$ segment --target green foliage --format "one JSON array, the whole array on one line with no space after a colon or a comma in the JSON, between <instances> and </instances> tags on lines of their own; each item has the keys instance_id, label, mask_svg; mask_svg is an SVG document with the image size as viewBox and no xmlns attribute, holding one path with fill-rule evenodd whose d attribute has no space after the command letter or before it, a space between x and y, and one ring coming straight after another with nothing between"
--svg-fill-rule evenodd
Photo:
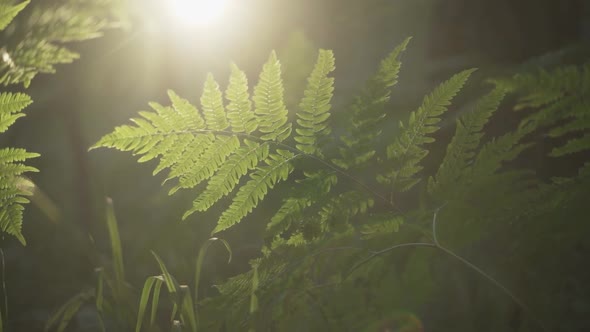
<instances>
[{"instance_id":1,"label":"green foliage","mask_svg":"<svg viewBox=\"0 0 590 332\"><path fill-rule=\"evenodd\" d=\"M279 60L272 51L250 98L246 75L233 64L224 106L220 88L211 75L207 77L201 101L202 114L187 101L170 92L172 107L151 103L152 112L140 112L140 117L101 138L92 148L109 147L140 155L140 162L158 158L155 173L168 168L167 180L176 180L171 194L182 188L195 188L208 181L183 218L197 211L207 211L226 195L234 195L230 204L222 213L212 233L228 230L247 217L273 191L281 193L282 203L267 223L262 256L251 261L250 270L216 286L221 295L199 301L204 313L198 316L197 326L213 330L365 330L386 318L407 302L418 307L438 292L436 271L435 254L419 248L431 248L461 263L509 297L538 328L545 329L528 305L485 271L440 243L450 242L459 247L485 235L485 227L538 218L548 211L574 199L566 190L581 192L575 181L588 180L587 164L574 178L556 179L549 183L535 177L533 170L504 166L536 143L531 134L550 127L549 135L558 137L588 130L588 113L583 111L588 91L588 66L563 69L496 81L496 88L473 102L457 117L455 132L438 167L426 169L424 160L447 111L475 69L464 70L438 85L415 110L404 115L398 126L388 121L390 96L402 66L399 58L409 42L407 38L384 59L361 93L343 111L347 119L347 133L334 140L332 133L331 115L334 79L330 76L335 67L332 51L321 50L307 83L293 127L288 119ZM493 138L483 132L508 93L522 96L516 107L535 107L517 127ZM580 136L552 153L555 157L584 148ZM151 289L159 279L148 279L140 305L142 314L146 310ZM405 259L389 254L401 248L416 248ZM199 253L195 284L199 284L202 259ZM437 218L444 218L445 228L437 234ZM160 259L165 284L173 284L164 268ZM181 325L192 328L192 319L187 315ZM180 301L175 301L173 312L182 311ZM382 143L386 129L392 138ZM411 327L422 327L419 321L412 320ZM363 174L369 169L375 172L370 178ZM283 181L282 192L274 189ZM395 315L409 319L414 315Z\"/></svg>"},{"instance_id":2,"label":"green foliage","mask_svg":"<svg viewBox=\"0 0 590 332\"><path fill-rule=\"evenodd\" d=\"M29 0L19 3L15 5L13 1L5 0L0 1L0 30L4 30L12 21L16 16L21 11L29 4Z\"/></svg>"},{"instance_id":3,"label":"green foliage","mask_svg":"<svg viewBox=\"0 0 590 332\"><path fill-rule=\"evenodd\" d=\"M94 4L72 1L42 9L38 6L33 7L29 17L25 20L12 21L31 1L0 0L0 28L9 42L1 49L0 82L4 85L23 83L26 88L38 72L55 72L54 64L71 62L78 55L55 43L85 40L100 36L102 30L113 25L114 1L105 1ZM0 153L0 227L3 231L16 237L23 245L26 243L21 231L22 223L23 205L30 201L23 196L33 195L34 184L24 177L28 172L37 172L35 168L23 164L27 159L38 157L38 154L15 148L1 148ZM26 115L21 111L32 102L29 96L22 93L0 93L0 133L4 133L18 119Z\"/></svg>"},{"instance_id":4,"label":"green foliage","mask_svg":"<svg viewBox=\"0 0 590 332\"><path fill-rule=\"evenodd\" d=\"M465 173L475 156L475 152L478 147L483 136L483 128L490 118L497 109L505 94L503 90L499 89L495 89L486 96L480 99L473 109L461 116L456 122L456 134L448 145L446 154L437 172L436 176L429 179L428 188L430 193L438 193L451 191L453 187ZM442 183L439 179L445 179L446 182Z\"/></svg>"},{"instance_id":5,"label":"green foliage","mask_svg":"<svg viewBox=\"0 0 590 332\"><path fill-rule=\"evenodd\" d=\"M327 122L330 115L329 111L331 107L330 103L332 99L334 79L328 76L334 69L334 57L332 51L320 50L317 63L309 78L307 87L300 105L301 111L297 113L298 118L297 122L300 128L296 128L297 136L294 138L297 143L296 148L307 154L313 154L322 155L318 147L318 140L330 134L330 129Z\"/></svg>"},{"instance_id":6,"label":"green foliage","mask_svg":"<svg viewBox=\"0 0 590 332\"><path fill-rule=\"evenodd\" d=\"M28 159L40 156L35 153L30 153L23 149L9 148L4 148L0 150L0 227L3 232L13 235L24 245L26 242L21 232L22 222L23 205L30 201L24 197L32 194L28 187L28 181L21 176L29 172L36 172L37 168L27 166L22 163ZM0 108L5 110L7 104L3 103Z\"/></svg>"},{"instance_id":7,"label":"green foliage","mask_svg":"<svg viewBox=\"0 0 590 332\"><path fill-rule=\"evenodd\" d=\"M63 43L86 40L100 37L105 29L121 26L123 19L120 10L120 0L87 1L71 0L65 0L47 4L36 4L25 19L16 21L6 29L5 35L10 41L2 50L2 61L0 65L0 83L5 85L22 83L27 88L32 80L38 73L54 73L58 64L70 63L79 58L79 54L65 47ZM0 17L0 26L6 26L9 18L14 17L29 1L25 1L15 6L3 4L1 9L7 10L5 14ZM3 0L2 3L14 3L9 0Z\"/></svg>"},{"instance_id":8,"label":"green foliage","mask_svg":"<svg viewBox=\"0 0 590 332\"><path fill-rule=\"evenodd\" d=\"M520 73L509 79L499 79L491 81L498 86L521 96L514 108L518 110L527 109L538 109L538 111L529 116L523 124L533 129L544 128L549 128L548 137L555 138L567 137L568 141L561 146L555 147L551 153L552 156L557 157L580 152L590 149L590 118L587 111L590 107L588 100L590 93L590 62L579 66L568 66L558 67L550 71L542 69L532 73Z\"/></svg>"},{"instance_id":9,"label":"green foliage","mask_svg":"<svg viewBox=\"0 0 590 332\"><path fill-rule=\"evenodd\" d=\"M419 164L422 159L429 153L422 145L434 142L434 138L427 136L439 130L437 125L441 120L440 116L446 111L452 100L455 96L462 88L469 77L474 70L471 70L467 70L455 75L447 81L438 86L431 94L425 97L423 102L417 111L410 113L408 124L400 123L400 135L393 143L387 146L387 159L391 161L392 169L385 174L377 176L377 180L382 183L391 184L395 190L404 192L408 190L421 180L414 177L422 168Z\"/></svg>"}]
</instances>

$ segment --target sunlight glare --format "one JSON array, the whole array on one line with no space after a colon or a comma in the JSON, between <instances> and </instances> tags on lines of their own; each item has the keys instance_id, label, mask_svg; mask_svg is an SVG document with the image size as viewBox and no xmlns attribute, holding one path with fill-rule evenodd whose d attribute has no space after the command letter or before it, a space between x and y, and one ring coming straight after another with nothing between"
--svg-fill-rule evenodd
<instances>
[{"instance_id":1,"label":"sunlight glare","mask_svg":"<svg viewBox=\"0 0 590 332\"><path fill-rule=\"evenodd\" d=\"M209 25L214 23L220 19L223 15L227 6L227 0L169 0L170 8L173 15L180 23L192 26L199 25Z\"/></svg>"}]
</instances>

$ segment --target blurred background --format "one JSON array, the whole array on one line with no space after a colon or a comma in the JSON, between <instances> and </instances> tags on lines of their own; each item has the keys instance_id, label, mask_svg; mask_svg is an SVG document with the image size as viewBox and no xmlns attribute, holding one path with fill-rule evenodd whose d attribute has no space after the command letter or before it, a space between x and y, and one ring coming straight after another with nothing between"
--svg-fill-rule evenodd
<instances>
[{"instance_id":1,"label":"blurred background","mask_svg":"<svg viewBox=\"0 0 590 332\"><path fill-rule=\"evenodd\" d=\"M304 0L265 0L233 1L223 19L211 25L186 25L168 11L165 0L129 0L127 8L131 24L127 29L111 30L102 38L71 46L83 56L73 64L59 67L55 75L41 75L32 82L29 92L35 103L25 110L27 115L0 138L0 146L22 147L43 155L29 163L42 171L31 177L52 203L50 216L33 204L25 211L24 232L28 244L25 248L9 236L2 239L5 256L5 276L9 308L8 331L41 331L46 319L56 308L79 290L93 286L95 282L94 268L108 260L110 247L104 219L105 197L112 197L119 223L129 280L139 288L146 276L157 273L157 267L148 250L157 251L180 280L191 278L198 249L214 227L216 211L206 214L195 214L185 222L180 222L181 216L191 203L195 193L187 191L170 197L162 176L152 176L153 164L138 164L132 155L111 150L87 151L102 136L148 107L148 100L166 104L166 90L171 89L197 104L207 72L212 72L222 87L226 86L230 61L238 64L253 82L272 49L276 49L282 62L287 91L301 91L319 48L333 49L336 56L336 105L343 105L378 65L380 59L407 36L414 36L404 56L400 82L395 89L392 108L405 112L417 106L424 94L451 74L471 66L480 68L473 84L481 84L482 78L509 73L532 63L552 64L579 63L588 58L590 41L590 2L582 0ZM558 302L569 315L563 322L564 330L581 331L588 326L586 315L590 313L588 277L583 268L587 263L588 243L580 242L577 251L541 261L537 254L519 259L547 272L548 284L557 285L557 275L568 275L568 283L563 283L565 299L545 299ZM262 240L256 227L241 225L223 235L231 243L235 255L231 265L224 264L225 254L221 249L212 251L204 266L203 295L214 295L210 285L247 268L249 259L258 255ZM449 289L454 306L448 310L458 318L486 314L461 305L460 296L470 297L468 284L465 289ZM486 252L492 242L483 242L473 258L490 266L515 252ZM563 163L558 165L537 165L541 173L550 176L564 174L574 169ZM541 146L519 163L534 164L536 156L546 154ZM491 130L502 131L503 126L516 120L507 116L498 120ZM295 106L301 96L295 93L286 95L288 105ZM494 249L513 239L509 233L503 238L495 238ZM503 265L494 274L501 275L517 266ZM86 330L82 322L73 322L71 331ZM450 305L433 303L429 308L434 312ZM442 155L442 150L428 157L433 160ZM441 138L451 134L451 129L441 131ZM32 6L54 0L32 1ZM427 315L438 320L442 313ZM439 331L435 326L426 331Z\"/></svg>"}]
</instances>

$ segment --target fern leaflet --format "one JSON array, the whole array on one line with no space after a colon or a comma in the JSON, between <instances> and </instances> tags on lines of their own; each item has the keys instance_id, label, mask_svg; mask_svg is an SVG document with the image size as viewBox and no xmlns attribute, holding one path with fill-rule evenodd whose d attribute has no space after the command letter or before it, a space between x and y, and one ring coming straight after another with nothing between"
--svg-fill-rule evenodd
<instances>
[{"instance_id":1,"label":"fern leaflet","mask_svg":"<svg viewBox=\"0 0 590 332\"><path fill-rule=\"evenodd\" d=\"M322 155L320 151L318 140L331 132L326 122L330 115L329 111L331 107L330 103L332 99L334 79L328 76L334 69L334 57L332 51L320 50L316 64L308 80L308 84L302 100L300 104L301 111L297 113L298 118L297 122L300 127L296 128L297 136L293 137L298 144L295 146L304 153Z\"/></svg>"},{"instance_id":2,"label":"fern leaflet","mask_svg":"<svg viewBox=\"0 0 590 332\"><path fill-rule=\"evenodd\" d=\"M255 104L255 112L258 117L259 125L258 129L262 134L261 139L282 141L291 135L291 124L287 120L288 112L284 103L283 97L284 91L281 75L281 67L274 50L269 57L268 61L264 64L263 69L260 75L259 82L255 87L253 99Z\"/></svg>"},{"instance_id":3,"label":"fern leaflet","mask_svg":"<svg viewBox=\"0 0 590 332\"><path fill-rule=\"evenodd\" d=\"M439 85L431 94L426 96L422 104L417 111L411 113L406 124L400 123L401 134L394 142L387 147L387 158L393 162L393 169L384 175L378 175L377 180L382 183L392 184L395 190L402 192L408 190L420 180L412 177L423 168L417 164L427 155L428 151L421 146L426 143L430 143L435 140L428 136L438 130L436 124L441 121L440 117L447 109L455 95L460 91L474 69L470 69L455 75L448 80Z\"/></svg>"},{"instance_id":4,"label":"fern leaflet","mask_svg":"<svg viewBox=\"0 0 590 332\"><path fill-rule=\"evenodd\" d=\"M265 160L266 166L260 166L250 175L251 179L243 186L239 190L229 208L223 212L216 227L212 233L216 233L228 228L239 222L241 219L251 212L266 195L269 189L273 188L277 182L287 179L289 175L293 170L291 163L293 159L300 156L284 150L277 150L277 154L272 154Z\"/></svg>"}]
</instances>

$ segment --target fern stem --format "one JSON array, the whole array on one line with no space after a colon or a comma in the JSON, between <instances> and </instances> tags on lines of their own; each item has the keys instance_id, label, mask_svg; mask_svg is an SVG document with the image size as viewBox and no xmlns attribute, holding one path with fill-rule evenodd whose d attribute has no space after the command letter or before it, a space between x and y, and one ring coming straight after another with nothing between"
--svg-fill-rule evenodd
<instances>
[{"instance_id":1,"label":"fern stem","mask_svg":"<svg viewBox=\"0 0 590 332\"><path fill-rule=\"evenodd\" d=\"M548 331L548 330L543 323L534 313L530 307L523 301L519 298L511 291L501 283L477 266L466 259L457 254L443 246L436 244L435 247L443 252L448 255L456 259L475 271L501 290L508 296L529 315L529 318L533 320L543 331Z\"/></svg>"},{"instance_id":2,"label":"fern stem","mask_svg":"<svg viewBox=\"0 0 590 332\"><path fill-rule=\"evenodd\" d=\"M370 256L357 263L346 273L342 279L342 281L346 280L354 271L374 258L381 255L393 250L404 247L437 247L434 243L420 242L415 242L413 243L405 243L396 245L377 251L372 251Z\"/></svg>"}]
</instances>

